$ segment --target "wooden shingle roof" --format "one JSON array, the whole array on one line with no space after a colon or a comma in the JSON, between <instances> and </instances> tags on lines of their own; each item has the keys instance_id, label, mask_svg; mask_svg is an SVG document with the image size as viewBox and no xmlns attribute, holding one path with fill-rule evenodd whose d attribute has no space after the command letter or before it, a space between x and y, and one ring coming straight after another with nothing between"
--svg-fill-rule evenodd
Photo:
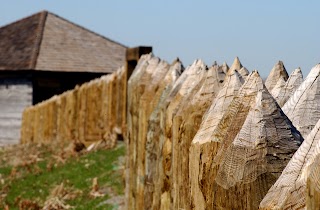
<instances>
[{"instance_id":1,"label":"wooden shingle roof","mask_svg":"<svg viewBox=\"0 0 320 210\"><path fill-rule=\"evenodd\" d=\"M126 46L113 41L66 20L56 15L46 11L43 11L0 28L0 70L27 70L50 71L83 72L94 72L107 73L112 72L125 63Z\"/></svg>"}]
</instances>

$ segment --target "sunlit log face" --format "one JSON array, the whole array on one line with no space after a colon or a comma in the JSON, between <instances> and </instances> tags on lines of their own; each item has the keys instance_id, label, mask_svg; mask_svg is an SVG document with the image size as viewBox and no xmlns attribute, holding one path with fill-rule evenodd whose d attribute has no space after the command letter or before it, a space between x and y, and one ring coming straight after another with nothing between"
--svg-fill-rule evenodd
<instances>
[{"instance_id":1,"label":"sunlit log face","mask_svg":"<svg viewBox=\"0 0 320 210\"><path fill-rule=\"evenodd\" d=\"M303 76L300 68L297 68L291 73L287 81L285 81L281 76L278 81L274 88L272 89L271 93L272 95L276 100L280 107L284 107L283 106L289 99L294 93L301 84L303 81Z\"/></svg>"},{"instance_id":2,"label":"sunlit log face","mask_svg":"<svg viewBox=\"0 0 320 210\"><path fill-rule=\"evenodd\" d=\"M257 72L253 72L248 77L245 83L241 88L228 107L225 113L211 134L209 141L194 140L190 149L190 176L192 200L196 209L257 209L261 200L275 181L288 161L300 144L302 139L299 134L288 119L283 113L272 96L270 95ZM283 134L278 136L278 132ZM200 205L196 204L204 203Z\"/></svg>"}]
</instances>

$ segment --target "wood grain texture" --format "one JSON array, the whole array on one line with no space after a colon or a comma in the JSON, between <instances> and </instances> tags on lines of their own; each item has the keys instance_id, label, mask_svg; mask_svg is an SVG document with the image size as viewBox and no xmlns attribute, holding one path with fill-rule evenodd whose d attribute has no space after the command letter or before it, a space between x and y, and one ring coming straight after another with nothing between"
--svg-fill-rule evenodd
<instances>
[{"instance_id":1,"label":"wood grain texture","mask_svg":"<svg viewBox=\"0 0 320 210\"><path fill-rule=\"evenodd\" d=\"M177 80L177 84L175 86L167 99L167 103L162 108L160 116L161 116L160 121L160 147L158 151L160 159L159 160L159 164L157 164L158 170L158 174L157 181L155 185L155 196L163 198L160 203L156 203L153 209L162 209L166 206L170 206L172 201L171 194L171 188L172 184L171 179L172 147L172 131L173 119L177 112L178 112L179 108L188 97L196 92L200 89L202 83L206 77L207 73L207 68L205 64L200 60L196 60L193 64L186 69L181 77ZM185 74L185 80L179 79Z\"/></svg>"},{"instance_id":2,"label":"wood grain texture","mask_svg":"<svg viewBox=\"0 0 320 210\"><path fill-rule=\"evenodd\" d=\"M237 94L244 81L241 76L237 71L228 71L222 88L219 92L217 96L208 110L205 114L202 121L199 129L193 140L193 143L202 142L200 143L211 142L212 133L216 128L216 127L222 118L229 105L233 99Z\"/></svg>"},{"instance_id":3,"label":"wood grain texture","mask_svg":"<svg viewBox=\"0 0 320 210\"><path fill-rule=\"evenodd\" d=\"M145 184L145 178L146 170L145 166L146 144L147 138L148 120L152 112L159 100L162 92L167 83L163 83L165 77L169 69L170 65L165 61L161 60L157 66L153 69L152 74L150 79L146 81L146 86L144 91L140 98L139 103L136 105L139 107L138 130L138 145L137 158L136 156L137 162L137 184L136 209L140 209L144 207L145 196L144 192ZM144 82L141 78L139 85Z\"/></svg>"},{"instance_id":4,"label":"wood grain texture","mask_svg":"<svg viewBox=\"0 0 320 210\"><path fill-rule=\"evenodd\" d=\"M260 204L260 209L301 209L305 208L306 204L306 192L307 176L303 175L306 169L308 161L311 160L314 154L316 146L319 142L320 132L320 122L319 120L310 133L296 152L291 159L274 185L270 188L268 192Z\"/></svg>"},{"instance_id":5,"label":"wood grain texture","mask_svg":"<svg viewBox=\"0 0 320 210\"><path fill-rule=\"evenodd\" d=\"M239 91L238 95L232 101L223 117L213 131L210 141L193 141L190 150L190 178L191 184L192 206L195 209L257 209L260 202L270 186L274 183L277 177L286 164L284 160L288 160L298 147L300 138L296 131L286 116L282 112L273 98L266 89L258 73L254 70ZM280 136L278 132L284 131Z\"/></svg>"},{"instance_id":6,"label":"wood grain texture","mask_svg":"<svg viewBox=\"0 0 320 210\"><path fill-rule=\"evenodd\" d=\"M272 185L280 175L290 159L302 142L302 138L300 134L294 127L288 118L284 114L274 99L269 93L265 87L264 89L258 92L254 103L251 107L244 123L241 129L231 144L228 146L223 143L215 158L219 168L216 177L214 187L215 190L213 203L223 209L258 209L259 204ZM229 195L230 199L221 200L221 196L226 194ZM237 194L238 199L230 197Z\"/></svg>"},{"instance_id":7,"label":"wood grain texture","mask_svg":"<svg viewBox=\"0 0 320 210\"><path fill-rule=\"evenodd\" d=\"M284 66L282 61L278 61L273 68L270 73L265 82L265 84L270 93L275 86L277 83L280 77L282 77L286 82L288 78L289 77L287 72Z\"/></svg>"},{"instance_id":8,"label":"wood grain texture","mask_svg":"<svg viewBox=\"0 0 320 210\"><path fill-rule=\"evenodd\" d=\"M145 162L145 170L146 172L144 198L144 209L152 209L153 199L159 200L158 198L154 198L154 188L158 171L158 167L156 165L159 159L158 155L157 150L159 146L160 124L160 113L161 107L163 107L166 102L166 100L173 87L174 84L182 73L184 69L182 64L179 60L175 60L171 65L168 71L161 84L164 85L164 88L160 88L156 91L156 95L160 95L159 100L152 100L152 104L154 104L154 108L148 120L148 129L146 145Z\"/></svg>"},{"instance_id":9,"label":"wood grain texture","mask_svg":"<svg viewBox=\"0 0 320 210\"><path fill-rule=\"evenodd\" d=\"M26 108L23 114L21 132L21 143L27 143L31 142L38 143L50 143L54 141L80 141L88 145L96 141L105 140L106 146L111 148L116 145L116 140L115 131L117 127L117 123L118 115L122 115L125 110L125 106L126 100L122 100L121 102L117 102L119 93L118 88L123 89L121 85L117 85L119 80L125 80L125 74L118 73L121 69L116 72L91 81L80 86L75 87L73 90L67 91L60 95L55 96L34 106ZM125 125L125 122L120 123Z\"/></svg>"},{"instance_id":10,"label":"wood grain texture","mask_svg":"<svg viewBox=\"0 0 320 210\"><path fill-rule=\"evenodd\" d=\"M206 192L202 192L202 186L204 183L200 180L206 179L204 169L210 157L210 154L214 154L217 152L212 150L215 147L208 147L208 145L215 144L212 140L212 133L216 128L219 122L222 118L224 114L227 110L231 102L235 96L238 92L243 82L243 81L237 71L228 71L224 84L223 88L219 92L217 96L214 100L211 106L203 118L201 125L199 130L192 141L190 149L189 158L189 175L191 187L191 207L197 209L205 209L207 205L206 198Z\"/></svg>"},{"instance_id":11,"label":"wood grain texture","mask_svg":"<svg viewBox=\"0 0 320 210\"><path fill-rule=\"evenodd\" d=\"M300 86L303 81L303 77L302 72L300 68L297 68L291 73L287 81L286 81L281 77L278 81L274 88L273 88L271 93L281 107L283 106L294 93L299 86Z\"/></svg>"},{"instance_id":12,"label":"wood grain texture","mask_svg":"<svg viewBox=\"0 0 320 210\"><path fill-rule=\"evenodd\" d=\"M305 139L320 118L320 96L319 91L320 85L320 81L319 77L320 73L320 64L313 67L303 83L299 87L285 104L282 109L292 122L295 127L299 130Z\"/></svg>"},{"instance_id":13,"label":"wood grain texture","mask_svg":"<svg viewBox=\"0 0 320 210\"><path fill-rule=\"evenodd\" d=\"M320 185L319 181L320 167L319 145L319 142L317 145L316 151L314 152L313 159L310 161L308 169L306 172L307 185L307 189L304 196L306 196L306 208L311 210L316 209L320 209Z\"/></svg>"},{"instance_id":14,"label":"wood grain texture","mask_svg":"<svg viewBox=\"0 0 320 210\"><path fill-rule=\"evenodd\" d=\"M128 87L127 92L128 96L127 105L127 146L126 175L126 209L136 209L136 199L135 201L137 190L137 158L138 136L138 126L139 108L138 106L140 98L144 91L145 85L148 84L139 85L141 80L148 81L150 78L153 70L157 65L159 63L159 59L154 57L152 54L141 56L141 57L128 82Z\"/></svg>"},{"instance_id":15,"label":"wood grain texture","mask_svg":"<svg viewBox=\"0 0 320 210\"><path fill-rule=\"evenodd\" d=\"M177 113L173 119L172 134L172 155L171 186L171 196L173 200L171 209L190 209L190 200L189 169L189 149L191 142L199 128L202 120L203 115L218 93L222 86L221 78L224 72L220 70L219 66L215 65L208 69L207 75L199 90L193 94L190 94L188 98L182 103Z\"/></svg>"}]
</instances>

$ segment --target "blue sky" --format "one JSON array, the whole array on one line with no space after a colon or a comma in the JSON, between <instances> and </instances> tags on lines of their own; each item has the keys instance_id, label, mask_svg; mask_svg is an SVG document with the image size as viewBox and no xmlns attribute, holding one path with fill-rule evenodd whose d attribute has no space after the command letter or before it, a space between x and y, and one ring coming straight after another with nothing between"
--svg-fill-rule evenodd
<instances>
[{"instance_id":1,"label":"blue sky","mask_svg":"<svg viewBox=\"0 0 320 210\"><path fill-rule=\"evenodd\" d=\"M215 59L220 63L226 61L230 66L235 56L239 56L241 63L250 70L258 69L263 78L267 76L275 63L279 60L283 61L290 74L294 68L301 66L305 77L313 66L320 62L320 54L319 50L320 44L320 1L316 0L301 1L295 0L274 0L264 1L250 0L236 1L226 0L222 1L206 0L191 1L163 0L159 1L145 0L130 1L120 0L97 0L93 1L85 0L0 0L2 4L0 8L0 26L4 25L21 18L45 9L96 32L131 47L142 45L152 45L156 55L170 62L177 57L181 59L186 67L198 58L203 59L207 65L211 65Z\"/></svg>"}]
</instances>

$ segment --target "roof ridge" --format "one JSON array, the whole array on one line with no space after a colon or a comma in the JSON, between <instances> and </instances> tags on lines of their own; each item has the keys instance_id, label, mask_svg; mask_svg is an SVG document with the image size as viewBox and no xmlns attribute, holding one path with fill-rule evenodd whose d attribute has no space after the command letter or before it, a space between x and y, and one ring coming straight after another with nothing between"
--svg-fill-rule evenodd
<instances>
[{"instance_id":1,"label":"roof ridge","mask_svg":"<svg viewBox=\"0 0 320 210\"><path fill-rule=\"evenodd\" d=\"M47 11L47 13L52 15L71 24L86 31L102 38L109 41L122 46L128 48L128 47L124 45L119 42L113 40L98 33L86 28L71 21L60 16L49 11Z\"/></svg>"},{"instance_id":2,"label":"roof ridge","mask_svg":"<svg viewBox=\"0 0 320 210\"><path fill-rule=\"evenodd\" d=\"M42 42L43 34L46 21L48 13L48 11L45 11L45 10L40 13L40 19L36 34L37 34L36 37L34 49L32 53L31 61L30 65L30 69L35 69L39 53L41 44Z\"/></svg>"},{"instance_id":3,"label":"roof ridge","mask_svg":"<svg viewBox=\"0 0 320 210\"><path fill-rule=\"evenodd\" d=\"M42 13L47 12L49 11L43 10L42 11L35 13L32 14L25 17L19 19L12 22L10 22L2 26L0 26L0 29L4 28L11 25L15 24L19 22L21 22L27 19L37 15L40 15Z\"/></svg>"}]
</instances>

